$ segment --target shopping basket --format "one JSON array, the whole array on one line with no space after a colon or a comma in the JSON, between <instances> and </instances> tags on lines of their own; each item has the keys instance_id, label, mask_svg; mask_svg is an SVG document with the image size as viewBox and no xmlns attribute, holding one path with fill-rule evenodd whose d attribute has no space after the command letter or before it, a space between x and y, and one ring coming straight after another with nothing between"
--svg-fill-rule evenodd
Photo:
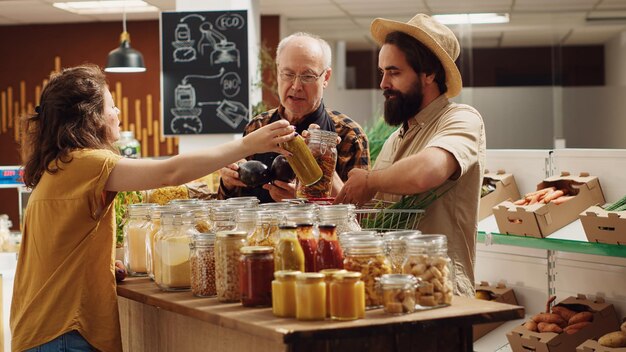
<instances>
[{"instance_id":1,"label":"shopping basket","mask_svg":"<svg viewBox=\"0 0 626 352\"><path fill-rule=\"evenodd\" d=\"M422 209L401 209L389 208L394 202L379 201L375 201L366 204L362 207L355 210L356 217L362 229L367 230L374 230L378 232L384 232L400 230L410 230L417 229L419 222L426 212Z\"/></svg>"}]
</instances>

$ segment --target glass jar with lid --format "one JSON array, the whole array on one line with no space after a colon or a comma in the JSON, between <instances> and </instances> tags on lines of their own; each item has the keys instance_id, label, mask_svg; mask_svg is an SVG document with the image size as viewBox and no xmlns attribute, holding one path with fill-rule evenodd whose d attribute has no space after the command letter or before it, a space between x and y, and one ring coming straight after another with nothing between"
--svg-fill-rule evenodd
<instances>
[{"instance_id":1,"label":"glass jar with lid","mask_svg":"<svg viewBox=\"0 0 626 352\"><path fill-rule=\"evenodd\" d=\"M360 231L361 228L356 218L355 206L351 204L339 204L333 205L320 206L318 213L320 223L331 223L337 225L337 234L339 235L345 232L352 231Z\"/></svg>"},{"instance_id":2,"label":"glass jar with lid","mask_svg":"<svg viewBox=\"0 0 626 352\"><path fill-rule=\"evenodd\" d=\"M134 131L120 131L120 139L114 143L117 148L122 156L136 159L141 157L141 145L135 137Z\"/></svg>"},{"instance_id":3,"label":"glass jar with lid","mask_svg":"<svg viewBox=\"0 0 626 352\"><path fill-rule=\"evenodd\" d=\"M352 320L364 318L365 314L365 288L364 283L361 279L362 273L343 271L333 275L330 285L330 292L329 296L330 304L330 317L334 320Z\"/></svg>"},{"instance_id":4,"label":"glass jar with lid","mask_svg":"<svg viewBox=\"0 0 626 352\"><path fill-rule=\"evenodd\" d=\"M203 203L199 201L187 203L173 203L176 201L172 201L171 204L176 206L185 211L190 211L194 215L194 219L196 230L201 233L206 233L211 232L210 215L210 208Z\"/></svg>"},{"instance_id":5,"label":"glass jar with lid","mask_svg":"<svg viewBox=\"0 0 626 352\"><path fill-rule=\"evenodd\" d=\"M247 232L231 230L232 231L222 231L217 234L215 244L215 262L216 292L218 301L223 302L239 302L241 298L239 282L239 261L241 254L240 249L246 245Z\"/></svg>"},{"instance_id":6,"label":"glass jar with lid","mask_svg":"<svg viewBox=\"0 0 626 352\"><path fill-rule=\"evenodd\" d=\"M124 263L130 276L145 276L147 272L147 255L146 244L147 238L150 234L150 211L155 204L147 203L140 203L136 204L130 204L127 209L127 217L123 229L123 233Z\"/></svg>"},{"instance_id":7,"label":"glass jar with lid","mask_svg":"<svg viewBox=\"0 0 626 352\"><path fill-rule=\"evenodd\" d=\"M320 167L322 171L322 177L316 182L312 184L307 184L298 180L296 190L296 194L298 198L316 199L323 198L328 198L331 196L333 176L337 161L337 151L336 146L338 133L331 131L327 131L320 129L309 129L308 146L317 163Z\"/></svg>"},{"instance_id":8,"label":"glass jar with lid","mask_svg":"<svg viewBox=\"0 0 626 352\"><path fill-rule=\"evenodd\" d=\"M272 309L274 316L283 317L295 318L296 314L296 295L295 282L297 275L301 273L300 271L286 270L281 270L273 272L275 278L272 282Z\"/></svg>"},{"instance_id":9,"label":"glass jar with lid","mask_svg":"<svg viewBox=\"0 0 626 352\"><path fill-rule=\"evenodd\" d=\"M338 235L338 239L341 247L344 248L347 246L347 242L352 239L355 238L360 238L366 236L373 237L371 236L376 237L377 236L377 232L376 231L368 230L363 230L359 231L350 231L342 233Z\"/></svg>"},{"instance_id":10,"label":"glass jar with lid","mask_svg":"<svg viewBox=\"0 0 626 352\"><path fill-rule=\"evenodd\" d=\"M392 273L397 274L401 274L403 265L406 258L406 241L422 234L420 230L403 230L401 231L392 231L383 233L383 238L385 245L385 249L390 261L392 268Z\"/></svg>"},{"instance_id":11,"label":"glass jar with lid","mask_svg":"<svg viewBox=\"0 0 626 352\"><path fill-rule=\"evenodd\" d=\"M335 274L347 272L345 269L325 269L318 271L322 274L324 274L325 278L324 280L326 284L326 313L327 317L330 317L330 285L332 281Z\"/></svg>"},{"instance_id":12,"label":"glass jar with lid","mask_svg":"<svg viewBox=\"0 0 626 352\"><path fill-rule=\"evenodd\" d=\"M273 280L274 268L274 255L273 257L274 248L270 246L246 246L241 248L241 255L239 263L239 277L241 300L243 306L250 307L269 307L272 303L272 296L271 285Z\"/></svg>"},{"instance_id":13,"label":"glass jar with lid","mask_svg":"<svg viewBox=\"0 0 626 352\"><path fill-rule=\"evenodd\" d=\"M222 231L235 229L236 225L235 220L235 212L237 208L230 206L218 206L210 209L210 220L212 232L216 233Z\"/></svg>"},{"instance_id":14,"label":"glass jar with lid","mask_svg":"<svg viewBox=\"0 0 626 352\"><path fill-rule=\"evenodd\" d=\"M246 208L256 208L259 204L260 202L258 198L254 196L244 196L240 197L235 197L229 198L225 201L227 205L241 205Z\"/></svg>"},{"instance_id":15,"label":"glass jar with lid","mask_svg":"<svg viewBox=\"0 0 626 352\"><path fill-rule=\"evenodd\" d=\"M405 314L414 312L416 309L416 305L415 294L418 287L418 279L412 275L408 274L384 274L378 282L377 289L379 294L382 298L384 311L389 314Z\"/></svg>"},{"instance_id":16,"label":"glass jar with lid","mask_svg":"<svg viewBox=\"0 0 626 352\"><path fill-rule=\"evenodd\" d=\"M384 244L381 238L365 236L366 237L355 238L348 241L345 250L344 268L349 271L361 272L365 287L365 295L366 307L371 308L382 306L382 300L376 290L376 280L383 275L391 273L391 266L384 252Z\"/></svg>"},{"instance_id":17,"label":"glass jar with lid","mask_svg":"<svg viewBox=\"0 0 626 352\"><path fill-rule=\"evenodd\" d=\"M275 270L292 270L304 272L305 268L305 259L304 254L297 237L297 227L292 224L284 224L279 226L279 232L280 238L277 244L274 256L275 260Z\"/></svg>"},{"instance_id":18,"label":"glass jar with lid","mask_svg":"<svg viewBox=\"0 0 626 352\"><path fill-rule=\"evenodd\" d=\"M199 233L195 228L194 218L192 213L179 210L173 210L161 213L161 230L156 234L155 249L155 283L163 290L170 291L185 290L189 290L191 285L190 247L189 246L193 237Z\"/></svg>"},{"instance_id":19,"label":"glass jar with lid","mask_svg":"<svg viewBox=\"0 0 626 352\"><path fill-rule=\"evenodd\" d=\"M255 246L270 246L274 247L277 243L279 238L278 234L279 212L267 210L259 210L256 214L256 222L255 229L251 236L248 239L248 245Z\"/></svg>"},{"instance_id":20,"label":"glass jar with lid","mask_svg":"<svg viewBox=\"0 0 626 352\"><path fill-rule=\"evenodd\" d=\"M200 233L192 237L192 242L190 243L191 287L192 294L199 297L211 297L216 295L215 260L215 234L211 233Z\"/></svg>"},{"instance_id":21,"label":"glass jar with lid","mask_svg":"<svg viewBox=\"0 0 626 352\"><path fill-rule=\"evenodd\" d=\"M287 156L287 160L296 175L298 182L307 185L311 185L320 180L323 176L323 172L311 151L303 138L299 134L295 138L282 144L283 148L291 153L291 155Z\"/></svg>"},{"instance_id":22,"label":"glass jar with lid","mask_svg":"<svg viewBox=\"0 0 626 352\"><path fill-rule=\"evenodd\" d=\"M336 232L336 226L333 224L318 224L320 235L318 242L315 257L315 271L320 271L324 269L344 269L343 260L344 253L338 242Z\"/></svg>"},{"instance_id":23,"label":"glass jar with lid","mask_svg":"<svg viewBox=\"0 0 626 352\"><path fill-rule=\"evenodd\" d=\"M413 238L407 241L407 257L403 266L403 273L413 275L422 281L416 292L416 301L419 306L428 307L433 307L449 305L452 301L453 289L453 281L452 262L447 253L447 236L439 234L437 235L424 235Z\"/></svg>"},{"instance_id":24,"label":"glass jar with lid","mask_svg":"<svg viewBox=\"0 0 626 352\"><path fill-rule=\"evenodd\" d=\"M173 208L169 206L154 205L150 210L149 214L150 218L149 233L146 239L146 265L147 273L150 278L154 280L154 270L155 262L154 264L155 241L156 235L159 231L161 226L161 214L162 212Z\"/></svg>"},{"instance_id":25,"label":"glass jar with lid","mask_svg":"<svg viewBox=\"0 0 626 352\"><path fill-rule=\"evenodd\" d=\"M320 273L302 273L297 275L296 280L296 318L299 320L324 320L326 317L326 285L324 281L325 276Z\"/></svg>"},{"instance_id":26,"label":"glass jar with lid","mask_svg":"<svg viewBox=\"0 0 626 352\"><path fill-rule=\"evenodd\" d=\"M236 225L234 230L239 231L244 231L250 236L255 231L257 213L260 209L256 208L246 208L236 209L235 217L236 221Z\"/></svg>"}]
</instances>

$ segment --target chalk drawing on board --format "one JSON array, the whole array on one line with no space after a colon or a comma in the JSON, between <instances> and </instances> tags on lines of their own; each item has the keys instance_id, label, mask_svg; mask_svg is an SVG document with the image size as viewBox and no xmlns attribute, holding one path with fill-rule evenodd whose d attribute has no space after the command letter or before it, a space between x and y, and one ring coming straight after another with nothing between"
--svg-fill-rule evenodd
<instances>
[{"instance_id":1,"label":"chalk drawing on board","mask_svg":"<svg viewBox=\"0 0 626 352\"><path fill-rule=\"evenodd\" d=\"M196 51L194 47L195 40L191 39L191 32L188 23L178 23L175 32L175 39L172 43L175 49L173 53L174 62L187 62L192 61L196 59Z\"/></svg>"},{"instance_id":2,"label":"chalk drawing on board","mask_svg":"<svg viewBox=\"0 0 626 352\"><path fill-rule=\"evenodd\" d=\"M225 99L221 101L209 102L201 102L198 104L199 106L208 105L218 105L216 109L216 113L219 118L234 129L238 127L243 121L247 121L248 111L247 107L242 104L241 102Z\"/></svg>"},{"instance_id":3,"label":"chalk drawing on board","mask_svg":"<svg viewBox=\"0 0 626 352\"><path fill-rule=\"evenodd\" d=\"M222 76L220 80L220 84L222 87L222 92L226 97L231 98L235 96L240 92L242 81L239 75L235 72L228 72Z\"/></svg>"}]
</instances>

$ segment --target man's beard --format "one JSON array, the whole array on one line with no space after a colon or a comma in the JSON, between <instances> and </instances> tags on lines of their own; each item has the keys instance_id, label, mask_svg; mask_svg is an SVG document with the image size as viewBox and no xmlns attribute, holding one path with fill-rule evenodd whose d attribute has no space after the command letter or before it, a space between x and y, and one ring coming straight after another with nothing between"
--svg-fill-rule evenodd
<instances>
[{"instance_id":1,"label":"man's beard","mask_svg":"<svg viewBox=\"0 0 626 352\"><path fill-rule=\"evenodd\" d=\"M399 91L390 89L386 89L383 93L386 98L384 108L384 118L387 123L393 126L398 126L414 116L418 113L423 100L423 95L421 91L416 88L420 85L415 85L409 92L405 94ZM394 97L394 99L390 99L390 97Z\"/></svg>"}]
</instances>

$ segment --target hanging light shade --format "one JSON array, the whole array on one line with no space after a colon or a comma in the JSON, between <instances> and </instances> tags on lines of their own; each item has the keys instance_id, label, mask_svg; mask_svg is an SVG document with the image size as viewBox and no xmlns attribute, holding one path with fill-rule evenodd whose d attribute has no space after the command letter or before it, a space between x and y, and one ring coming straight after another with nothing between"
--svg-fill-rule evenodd
<instances>
[{"instance_id":1,"label":"hanging light shade","mask_svg":"<svg viewBox=\"0 0 626 352\"><path fill-rule=\"evenodd\" d=\"M121 73L145 72L146 70L144 63L143 56L140 52L130 47L130 35L126 30L126 13L124 8L123 17L123 31L120 36L120 46L109 53L105 70L106 72Z\"/></svg>"}]
</instances>

